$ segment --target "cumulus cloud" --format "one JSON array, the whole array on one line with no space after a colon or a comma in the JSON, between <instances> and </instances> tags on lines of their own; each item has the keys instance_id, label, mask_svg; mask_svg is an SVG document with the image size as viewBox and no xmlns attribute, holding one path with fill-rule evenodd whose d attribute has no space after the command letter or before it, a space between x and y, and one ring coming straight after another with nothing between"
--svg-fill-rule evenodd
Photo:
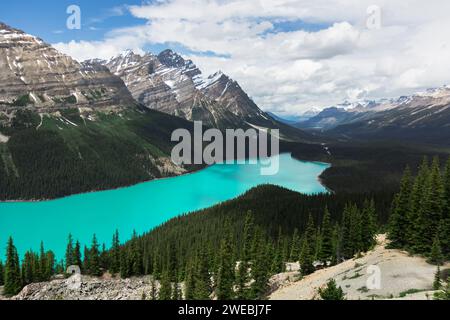
<instances>
[{"instance_id":1,"label":"cumulus cloud","mask_svg":"<svg viewBox=\"0 0 450 320\"><path fill-rule=\"evenodd\" d=\"M84 41L55 44L57 48L79 59L98 57L107 58L129 48L139 52L148 44L176 43L188 49L188 56L207 74L220 69L238 81L263 110L289 114L297 114L313 106L325 107L348 99L391 97L450 82L447 71L450 67L450 40L446 32L450 27L446 14L450 8L450 2L443 0L428 2L419 0L271 0L161 0L147 4L127 7L131 14L147 21L144 25L114 30L108 33L102 41ZM381 10L381 29L367 28L367 8L375 3ZM276 26L283 23L301 21L313 28L281 28ZM214 55L204 55L210 51Z\"/></svg>"}]
</instances>

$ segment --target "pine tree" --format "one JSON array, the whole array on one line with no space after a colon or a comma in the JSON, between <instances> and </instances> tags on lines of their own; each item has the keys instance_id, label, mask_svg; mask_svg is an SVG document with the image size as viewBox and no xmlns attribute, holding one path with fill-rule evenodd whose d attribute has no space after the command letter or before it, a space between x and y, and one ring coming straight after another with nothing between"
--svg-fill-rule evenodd
<instances>
[{"instance_id":1,"label":"pine tree","mask_svg":"<svg viewBox=\"0 0 450 320\"><path fill-rule=\"evenodd\" d=\"M114 274L118 273L120 270L120 246L119 233L117 229L113 235L111 253L111 258L110 271L113 275Z\"/></svg>"},{"instance_id":2,"label":"pine tree","mask_svg":"<svg viewBox=\"0 0 450 320\"><path fill-rule=\"evenodd\" d=\"M408 227L407 219L408 211L410 210L411 190L411 172L409 167L407 167L404 172L400 187L400 192L396 196L393 203L392 210L390 217L388 229L389 229L388 235L390 240L390 247L397 248L403 248L407 243L407 225Z\"/></svg>"},{"instance_id":3,"label":"pine tree","mask_svg":"<svg viewBox=\"0 0 450 320\"><path fill-rule=\"evenodd\" d=\"M4 267L2 262L0 259L0 286L3 286L4 284Z\"/></svg>"},{"instance_id":4,"label":"pine tree","mask_svg":"<svg viewBox=\"0 0 450 320\"><path fill-rule=\"evenodd\" d=\"M185 274L185 300L194 300L196 295L195 291L195 278L196 266L196 262L195 260L194 262L192 258L187 262Z\"/></svg>"},{"instance_id":5,"label":"pine tree","mask_svg":"<svg viewBox=\"0 0 450 320\"><path fill-rule=\"evenodd\" d=\"M301 239L299 235L298 230L299 229L295 228L291 243L291 247L289 261L293 262L298 261L300 255L301 243Z\"/></svg>"},{"instance_id":6,"label":"pine tree","mask_svg":"<svg viewBox=\"0 0 450 320\"><path fill-rule=\"evenodd\" d=\"M325 264L333 260L335 253L333 245L333 229L331 223L331 219L329 211L326 206L325 210L322 223L322 233L321 237L322 239L320 248L320 252L318 258L321 261Z\"/></svg>"},{"instance_id":7,"label":"pine tree","mask_svg":"<svg viewBox=\"0 0 450 320\"><path fill-rule=\"evenodd\" d=\"M445 190L446 208L446 212L447 216L450 215L450 156L447 161L444 173L444 186Z\"/></svg>"},{"instance_id":8,"label":"pine tree","mask_svg":"<svg viewBox=\"0 0 450 320\"><path fill-rule=\"evenodd\" d=\"M126 250L125 249L121 251L120 256L120 277L122 278L126 278L130 276L131 274L131 272L128 260L128 255Z\"/></svg>"},{"instance_id":9,"label":"pine tree","mask_svg":"<svg viewBox=\"0 0 450 320\"><path fill-rule=\"evenodd\" d=\"M319 288L318 292L322 300L345 300L345 295L341 287L337 287L336 282L334 279L332 279L328 281L326 288Z\"/></svg>"},{"instance_id":10,"label":"pine tree","mask_svg":"<svg viewBox=\"0 0 450 320\"><path fill-rule=\"evenodd\" d=\"M169 242L168 253L168 260L167 265L168 267L169 277L172 282L176 282L177 266L177 256L176 247L174 241Z\"/></svg>"},{"instance_id":11,"label":"pine tree","mask_svg":"<svg viewBox=\"0 0 450 320\"><path fill-rule=\"evenodd\" d=\"M331 265L334 265L341 261L341 234L342 234L340 229L339 224L335 223L333 230L333 238L332 236L333 242L333 254L331 262Z\"/></svg>"},{"instance_id":12,"label":"pine tree","mask_svg":"<svg viewBox=\"0 0 450 320\"><path fill-rule=\"evenodd\" d=\"M308 238L306 236L303 241L301 253L300 258L300 271L302 276L305 276L314 272L315 270L314 266L313 265L313 259L310 246L308 242Z\"/></svg>"},{"instance_id":13,"label":"pine tree","mask_svg":"<svg viewBox=\"0 0 450 320\"><path fill-rule=\"evenodd\" d=\"M362 250L367 251L374 246L376 242L375 238L377 231L377 222L375 204L373 199L370 201L366 200L364 203L363 208L361 212L362 232L361 231L362 239Z\"/></svg>"},{"instance_id":14,"label":"pine tree","mask_svg":"<svg viewBox=\"0 0 450 320\"><path fill-rule=\"evenodd\" d=\"M42 241L40 246L39 265L39 281L48 281L51 277L54 272L54 255L51 251L47 252L45 251L43 242Z\"/></svg>"},{"instance_id":15,"label":"pine tree","mask_svg":"<svg viewBox=\"0 0 450 320\"><path fill-rule=\"evenodd\" d=\"M218 300L231 300L234 295L233 289L234 279L235 264L232 258L233 257L232 252L233 252L231 234L229 223L227 221L225 229L225 235L221 242L219 253L219 269L217 273L217 283L216 292Z\"/></svg>"},{"instance_id":16,"label":"pine tree","mask_svg":"<svg viewBox=\"0 0 450 320\"><path fill-rule=\"evenodd\" d=\"M283 272L285 263L285 261L283 258L283 237L281 227L280 227L278 231L278 238L276 243L274 259L272 263L271 269L271 273L276 274ZM255 260L258 258L259 248L260 242L263 241L263 236L262 238L261 232L258 232L257 237L259 237L259 241L256 241L257 244L254 255L253 260Z\"/></svg>"},{"instance_id":17,"label":"pine tree","mask_svg":"<svg viewBox=\"0 0 450 320\"><path fill-rule=\"evenodd\" d=\"M271 244L268 242L266 245L263 241L260 245L259 251L257 257L252 266L252 276L254 280L251 286L251 299L262 299L266 296L269 286L268 281L269 283L270 269L270 264L267 258L267 252L269 252Z\"/></svg>"},{"instance_id":18,"label":"pine tree","mask_svg":"<svg viewBox=\"0 0 450 320\"><path fill-rule=\"evenodd\" d=\"M418 174L414 181L411 193L409 209L407 213L406 224L407 225L405 235L406 233L406 246L410 251L415 252L419 252L420 239L421 235L420 234L421 219L423 219L422 214L424 208L425 192L424 193L426 182L428 179L429 173L429 169L428 160L425 156L420 166Z\"/></svg>"},{"instance_id":19,"label":"pine tree","mask_svg":"<svg viewBox=\"0 0 450 320\"><path fill-rule=\"evenodd\" d=\"M172 284L170 280L170 276L168 271L167 269L163 271L161 279L161 285L159 293L159 300L171 300L172 298Z\"/></svg>"},{"instance_id":20,"label":"pine tree","mask_svg":"<svg viewBox=\"0 0 450 320\"><path fill-rule=\"evenodd\" d=\"M66 269L65 271L65 262L62 258L55 266L55 274L61 275L65 273Z\"/></svg>"},{"instance_id":21,"label":"pine tree","mask_svg":"<svg viewBox=\"0 0 450 320\"><path fill-rule=\"evenodd\" d=\"M85 244L83 254L83 265L82 269L83 273L88 274L89 274L90 270L90 254L89 250Z\"/></svg>"},{"instance_id":22,"label":"pine tree","mask_svg":"<svg viewBox=\"0 0 450 320\"><path fill-rule=\"evenodd\" d=\"M352 205L350 211L350 217L351 215L350 224L350 241L352 248L352 252L351 256L362 251L363 251L362 234L362 225L361 214L357 206L356 205Z\"/></svg>"},{"instance_id":23,"label":"pine tree","mask_svg":"<svg viewBox=\"0 0 450 320\"><path fill-rule=\"evenodd\" d=\"M440 236L436 235L433 242L430 254L430 256L428 260L428 262L436 265L442 265L444 260L444 257L442 253L439 237Z\"/></svg>"},{"instance_id":24,"label":"pine tree","mask_svg":"<svg viewBox=\"0 0 450 320\"><path fill-rule=\"evenodd\" d=\"M55 254L51 251L47 251L46 254L46 264L47 262L46 268L46 272L47 276L46 281L48 281L52 278L50 277L55 274Z\"/></svg>"},{"instance_id":25,"label":"pine tree","mask_svg":"<svg viewBox=\"0 0 450 320\"><path fill-rule=\"evenodd\" d=\"M319 255L320 257L321 252L322 240L322 232L320 227L318 227L316 231L315 242L313 258L314 261L320 260Z\"/></svg>"},{"instance_id":26,"label":"pine tree","mask_svg":"<svg viewBox=\"0 0 450 320\"><path fill-rule=\"evenodd\" d=\"M73 265L75 264L73 260L74 256L73 247L73 239L71 234L69 233L67 246L66 247L65 259L66 263L66 271L68 267Z\"/></svg>"},{"instance_id":27,"label":"pine tree","mask_svg":"<svg viewBox=\"0 0 450 320\"><path fill-rule=\"evenodd\" d=\"M156 249L153 254L152 265L152 275L153 275L155 279L159 280L161 276L161 272L160 259L159 261L160 254L158 250L159 249Z\"/></svg>"},{"instance_id":28,"label":"pine tree","mask_svg":"<svg viewBox=\"0 0 450 320\"><path fill-rule=\"evenodd\" d=\"M344 209L342 217L341 227L340 243L340 251L339 258L347 259L352 257L354 253L354 245L352 242L352 209L351 205L347 204Z\"/></svg>"},{"instance_id":29,"label":"pine tree","mask_svg":"<svg viewBox=\"0 0 450 320\"><path fill-rule=\"evenodd\" d=\"M208 260L203 248L200 250L197 257L197 262L196 269L194 273L194 300L209 300L211 292L211 280L210 275L208 269Z\"/></svg>"},{"instance_id":30,"label":"pine tree","mask_svg":"<svg viewBox=\"0 0 450 320\"><path fill-rule=\"evenodd\" d=\"M81 246L79 241L77 240L75 244L75 246L73 250L72 261L73 264L80 267L80 268L82 267L81 250Z\"/></svg>"},{"instance_id":31,"label":"pine tree","mask_svg":"<svg viewBox=\"0 0 450 320\"><path fill-rule=\"evenodd\" d=\"M8 241L6 253L6 258L4 278L4 295L11 296L16 294L20 291L22 287L20 269L19 260L17 250L14 244L11 236Z\"/></svg>"},{"instance_id":32,"label":"pine tree","mask_svg":"<svg viewBox=\"0 0 450 320\"><path fill-rule=\"evenodd\" d=\"M142 254L137 235L135 231L133 231L132 240L131 238L130 245L130 256L129 261L131 264L131 271L132 275L141 275L143 272L143 265ZM170 280L174 280L176 279L172 279Z\"/></svg>"},{"instance_id":33,"label":"pine tree","mask_svg":"<svg viewBox=\"0 0 450 320\"><path fill-rule=\"evenodd\" d=\"M440 280L441 275L440 268L438 264L438 266L434 277L433 288L435 290L439 290L441 287L441 278Z\"/></svg>"},{"instance_id":34,"label":"pine tree","mask_svg":"<svg viewBox=\"0 0 450 320\"><path fill-rule=\"evenodd\" d=\"M254 232L254 220L252 212L248 211L245 219L242 238L242 249L241 251L239 265L236 277L237 293L236 291L237 299L245 299L247 296L247 291L246 286L249 280L249 262L251 258L251 247L253 242Z\"/></svg>"},{"instance_id":35,"label":"pine tree","mask_svg":"<svg viewBox=\"0 0 450 320\"><path fill-rule=\"evenodd\" d=\"M307 224L305 232L305 234L307 238L307 242L309 245L310 246L309 251L311 255L314 255L315 250L316 238L316 229L315 225L314 220L311 213L309 213L308 221Z\"/></svg>"},{"instance_id":36,"label":"pine tree","mask_svg":"<svg viewBox=\"0 0 450 320\"><path fill-rule=\"evenodd\" d=\"M450 300L450 277L448 277L446 286L440 291L435 293L434 295L434 299L437 300Z\"/></svg>"},{"instance_id":37,"label":"pine tree","mask_svg":"<svg viewBox=\"0 0 450 320\"><path fill-rule=\"evenodd\" d=\"M418 244L419 253L425 253L430 252L436 234L438 234L444 211L446 202L445 197L445 190L440 171L439 158L435 157L430 170L429 178L427 180L424 192L424 200L423 209L421 212L421 216L419 228L419 237L420 241Z\"/></svg>"},{"instance_id":38,"label":"pine tree","mask_svg":"<svg viewBox=\"0 0 450 320\"><path fill-rule=\"evenodd\" d=\"M35 256L37 255L31 251L27 251L24 256L24 259L22 263L22 272L21 270L22 278L22 283L23 285L27 285L36 281L39 281L37 271L39 258Z\"/></svg>"},{"instance_id":39,"label":"pine tree","mask_svg":"<svg viewBox=\"0 0 450 320\"><path fill-rule=\"evenodd\" d=\"M445 193L445 210L444 210L439 232L441 243L442 250L444 255L446 259L450 260L450 158L449 156L444 173L444 178L443 178Z\"/></svg>"},{"instance_id":40,"label":"pine tree","mask_svg":"<svg viewBox=\"0 0 450 320\"><path fill-rule=\"evenodd\" d=\"M99 247L97 239L95 234L94 233L92 240L91 247L89 251L89 274L95 276L99 276L101 275L100 264Z\"/></svg>"}]
</instances>

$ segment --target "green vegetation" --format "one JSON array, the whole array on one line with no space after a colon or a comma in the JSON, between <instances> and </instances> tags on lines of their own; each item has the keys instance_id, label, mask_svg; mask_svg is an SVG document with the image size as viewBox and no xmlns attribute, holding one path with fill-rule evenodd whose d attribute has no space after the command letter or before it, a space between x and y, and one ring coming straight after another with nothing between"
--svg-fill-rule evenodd
<instances>
[{"instance_id":1,"label":"green vegetation","mask_svg":"<svg viewBox=\"0 0 450 320\"><path fill-rule=\"evenodd\" d=\"M292 152L294 157L302 160L321 161L333 164L320 177L327 187L337 193L348 192L354 193L382 191L387 192L397 192L402 173L406 165L415 168L421 163L424 155L432 156L438 155L441 160L447 158L450 152L448 148L440 148L402 143L402 144L390 141L373 141L369 143L354 141L350 143L341 143L334 141L328 141L326 145L330 153L329 155L321 144L309 144L295 143L280 141L280 150ZM323 137L323 141L328 140Z\"/></svg>"},{"instance_id":2,"label":"green vegetation","mask_svg":"<svg viewBox=\"0 0 450 320\"><path fill-rule=\"evenodd\" d=\"M357 272L352 276L345 278L348 279L354 279L358 278L362 276L363 275L358 272Z\"/></svg>"},{"instance_id":3,"label":"green vegetation","mask_svg":"<svg viewBox=\"0 0 450 320\"><path fill-rule=\"evenodd\" d=\"M435 300L450 300L450 277L448 277L446 282L447 282L445 287L441 288L443 289L435 293L433 297L434 297Z\"/></svg>"},{"instance_id":4,"label":"green vegetation","mask_svg":"<svg viewBox=\"0 0 450 320\"><path fill-rule=\"evenodd\" d=\"M425 291L427 290L415 289L409 289L404 291L403 291L399 293L399 297L402 298L406 296L407 295L416 293Z\"/></svg>"},{"instance_id":5,"label":"green vegetation","mask_svg":"<svg viewBox=\"0 0 450 320\"><path fill-rule=\"evenodd\" d=\"M318 293L322 300L345 300L345 295L341 287L337 287L336 282L333 278L327 282L326 288L319 288Z\"/></svg>"},{"instance_id":6,"label":"green vegetation","mask_svg":"<svg viewBox=\"0 0 450 320\"><path fill-rule=\"evenodd\" d=\"M42 242L39 254L31 251L26 252L21 265L20 263L18 254L12 238L9 238L6 251L6 261L5 266L0 268L2 272L0 279L2 280L0 283L4 285L4 295L11 296L16 294L26 285L35 282L48 281L55 272L54 254L50 251L45 251Z\"/></svg>"},{"instance_id":7,"label":"green vegetation","mask_svg":"<svg viewBox=\"0 0 450 320\"><path fill-rule=\"evenodd\" d=\"M70 95L70 96L63 98L62 99L62 100L64 103L73 104L77 103L77 100L75 96L74 95Z\"/></svg>"},{"instance_id":8,"label":"green vegetation","mask_svg":"<svg viewBox=\"0 0 450 320\"><path fill-rule=\"evenodd\" d=\"M32 103L31 99L30 98L29 94L26 94L19 97L13 101L12 106L26 106Z\"/></svg>"},{"instance_id":9,"label":"green vegetation","mask_svg":"<svg viewBox=\"0 0 450 320\"><path fill-rule=\"evenodd\" d=\"M356 290L359 291L363 293L365 293L369 292L369 289L365 286L361 287Z\"/></svg>"},{"instance_id":10,"label":"green vegetation","mask_svg":"<svg viewBox=\"0 0 450 320\"><path fill-rule=\"evenodd\" d=\"M409 167L405 170L399 193L394 197L392 212L389 223L389 236L391 247L405 249L415 254L421 254L427 256L430 263L439 265L450 258L450 196L450 158L442 173L438 158L434 158L432 164L425 158L421 165L417 176L413 180Z\"/></svg>"},{"instance_id":11,"label":"green vegetation","mask_svg":"<svg viewBox=\"0 0 450 320\"><path fill-rule=\"evenodd\" d=\"M441 273L439 265L438 266L435 275L433 283L433 289L435 290L439 290L441 287Z\"/></svg>"},{"instance_id":12,"label":"green vegetation","mask_svg":"<svg viewBox=\"0 0 450 320\"><path fill-rule=\"evenodd\" d=\"M187 121L149 110L124 112L123 118L117 114L95 114L96 121L83 120L77 109L61 110L62 118L54 117L44 117L41 126L36 130L41 121L39 114L26 110L18 111L10 127L0 127L2 133L11 137L6 145L0 148L0 200L35 199L49 199L87 191L109 189L170 175L170 172L161 172L151 159L170 155L172 144L170 137L173 130L177 128L186 128L191 130L192 124Z\"/></svg>"}]
</instances>

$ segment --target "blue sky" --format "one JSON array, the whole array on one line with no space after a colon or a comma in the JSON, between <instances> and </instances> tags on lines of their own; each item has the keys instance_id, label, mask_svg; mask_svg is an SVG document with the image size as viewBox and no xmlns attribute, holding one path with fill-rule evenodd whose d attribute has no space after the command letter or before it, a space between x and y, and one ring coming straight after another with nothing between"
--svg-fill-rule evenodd
<instances>
[{"instance_id":1,"label":"blue sky","mask_svg":"<svg viewBox=\"0 0 450 320\"><path fill-rule=\"evenodd\" d=\"M37 1L39 0L17 1L5 0L0 2L0 20L10 25L26 31L28 33L36 35L51 43L63 42L67 42L71 40L101 40L106 32L116 28L125 27L145 23L145 20L133 17L126 9L125 4L123 0L83 0L79 1L69 0L57 0ZM82 20L82 26L81 30L68 30L66 27L66 21L68 17L66 10L69 5L77 5L81 8ZM140 5L143 0L128 0L126 4L131 5Z\"/></svg>"},{"instance_id":2,"label":"blue sky","mask_svg":"<svg viewBox=\"0 0 450 320\"><path fill-rule=\"evenodd\" d=\"M126 2L119 0L98 1L88 0L75 1L71 0L49 0L45 1L30 0L26 1L0 1L0 21L34 35L38 36L49 43L57 43L73 41L101 41L108 32L120 28L144 25L148 20L134 17L128 9L129 6L155 3L157 1L130 0ZM278 21L274 19L272 29L266 33L276 33L285 31L302 30L315 31L329 27L327 23L307 23L301 20L285 21ZM191 54L195 53L204 56L228 56L216 54L212 51L199 51L191 50L180 43L166 41L161 43L148 43L142 49L157 53L169 47L183 54ZM66 11L69 5L77 5L81 8L82 26L80 30L70 30L66 28L66 22L69 15Z\"/></svg>"}]
</instances>

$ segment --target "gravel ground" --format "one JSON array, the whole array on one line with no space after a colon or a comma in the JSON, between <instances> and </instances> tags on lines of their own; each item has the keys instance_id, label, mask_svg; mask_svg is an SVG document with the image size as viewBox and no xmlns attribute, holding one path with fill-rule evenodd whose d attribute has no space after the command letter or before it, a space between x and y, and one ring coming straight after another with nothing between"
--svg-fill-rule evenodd
<instances>
[{"instance_id":1,"label":"gravel ground","mask_svg":"<svg viewBox=\"0 0 450 320\"><path fill-rule=\"evenodd\" d=\"M403 251L385 248L386 242L385 235L380 235L377 240L378 244L374 249L361 258L346 261L338 265L318 271L295 282L292 272L288 273L291 279L286 280L287 276L277 275L273 280L279 287L270 295L270 299L276 300L311 299L315 298L318 288L324 286L329 279L334 278L341 287L349 300L366 299L404 299L427 300L427 295L432 298L432 284L437 267L427 263L424 258L410 255ZM450 264L448 264L442 268L449 268ZM275 283L272 287L278 287Z\"/></svg>"}]
</instances>

